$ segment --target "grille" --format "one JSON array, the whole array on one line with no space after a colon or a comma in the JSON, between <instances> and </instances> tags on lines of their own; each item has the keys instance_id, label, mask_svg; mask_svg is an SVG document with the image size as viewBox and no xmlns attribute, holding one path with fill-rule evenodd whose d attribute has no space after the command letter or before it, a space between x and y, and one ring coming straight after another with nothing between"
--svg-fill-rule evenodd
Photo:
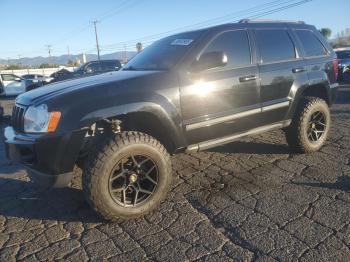
<instances>
[{"instance_id":1,"label":"grille","mask_svg":"<svg viewBox=\"0 0 350 262\"><path fill-rule=\"evenodd\" d=\"M16 104L13 108L11 120L12 127L13 127L15 131L19 132L23 132L24 130L24 126L23 128L24 122L24 115L26 107L20 106Z\"/></svg>"}]
</instances>

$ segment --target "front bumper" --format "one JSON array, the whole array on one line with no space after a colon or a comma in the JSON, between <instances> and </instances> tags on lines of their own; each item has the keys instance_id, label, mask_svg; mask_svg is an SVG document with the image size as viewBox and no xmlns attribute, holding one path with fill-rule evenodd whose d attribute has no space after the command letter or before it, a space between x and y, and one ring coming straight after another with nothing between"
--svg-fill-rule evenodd
<instances>
[{"instance_id":1,"label":"front bumper","mask_svg":"<svg viewBox=\"0 0 350 262\"><path fill-rule=\"evenodd\" d=\"M26 168L30 177L41 185L59 187L68 185L71 177L70 173L71 173L78 157L85 133L83 130L62 134L26 134L16 133L12 127L5 127L5 147L7 157L15 162L20 164Z\"/></svg>"},{"instance_id":2,"label":"front bumper","mask_svg":"<svg viewBox=\"0 0 350 262\"><path fill-rule=\"evenodd\" d=\"M338 83L333 83L335 84L331 84L330 87L330 103L331 105L335 102L337 97L337 93L339 85Z\"/></svg>"}]
</instances>

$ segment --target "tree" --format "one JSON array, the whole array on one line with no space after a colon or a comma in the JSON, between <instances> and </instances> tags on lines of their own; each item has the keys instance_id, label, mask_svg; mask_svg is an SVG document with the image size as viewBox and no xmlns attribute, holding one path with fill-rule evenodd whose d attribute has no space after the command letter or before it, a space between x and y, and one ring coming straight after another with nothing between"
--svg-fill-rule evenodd
<instances>
[{"instance_id":1,"label":"tree","mask_svg":"<svg viewBox=\"0 0 350 262\"><path fill-rule=\"evenodd\" d=\"M76 61L68 60L67 65L71 67L75 67L78 66L78 62Z\"/></svg>"},{"instance_id":2,"label":"tree","mask_svg":"<svg viewBox=\"0 0 350 262\"><path fill-rule=\"evenodd\" d=\"M139 41L136 45L137 52L140 53L142 51L143 47L142 43L140 42Z\"/></svg>"},{"instance_id":3,"label":"tree","mask_svg":"<svg viewBox=\"0 0 350 262\"><path fill-rule=\"evenodd\" d=\"M4 69L9 70L18 70L23 68L19 65L12 64L14 65L9 65Z\"/></svg>"},{"instance_id":4,"label":"tree","mask_svg":"<svg viewBox=\"0 0 350 262\"><path fill-rule=\"evenodd\" d=\"M346 28L346 29L341 31L338 33L337 33L335 38L332 42L333 49L334 48L345 47L349 47L350 45L350 28Z\"/></svg>"},{"instance_id":5,"label":"tree","mask_svg":"<svg viewBox=\"0 0 350 262\"><path fill-rule=\"evenodd\" d=\"M47 68L56 68L60 66L57 64L52 64L44 63L39 66L40 69Z\"/></svg>"},{"instance_id":6,"label":"tree","mask_svg":"<svg viewBox=\"0 0 350 262\"><path fill-rule=\"evenodd\" d=\"M322 28L318 31L327 39L331 36L332 32L330 28Z\"/></svg>"}]
</instances>

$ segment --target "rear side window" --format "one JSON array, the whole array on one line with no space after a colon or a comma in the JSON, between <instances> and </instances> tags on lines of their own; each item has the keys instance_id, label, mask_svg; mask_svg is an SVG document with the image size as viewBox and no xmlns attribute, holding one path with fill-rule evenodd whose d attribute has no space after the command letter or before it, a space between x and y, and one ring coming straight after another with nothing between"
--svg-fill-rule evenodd
<instances>
[{"instance_id":1,"label":"rear side window","mask_svg":"<svg viewBox=\"0 0 350 262\"><path fill-rule=\"evenodd\" d=\"M287 31L286 30L262 29L264 30L256 30L256 41L260 49L261 57L263 63L275 62L294 59L296 58L295 49L294 45Z\"/></svg>"},{"instance_id":2,"label":"rear side window","mask_svg":"<svg viewBox=\"0 0 350 262\"><path fill-rule=\"evenodd\" d=\"M227 67L239 67L246 66L251 64L251 60L250 47L247 32L243 30L239 30L235 31L231 31L225 32L216 37L208 46L203 53L214 52L223 52L227 55L228 59Z\"/></svg>"},{"instance_id":3,"label":"rear side window","mask_svg":"<svg viewBox=\"0 0 350 262\"><path fill-rule=\"evenodd\" d=\"M326 50L320 41L312 31L306 30L295 30L295 32L301 43L305 53L305 56L309 57L316 56L322 56L327 55L327 51Z\"/></svg>"},{"instance_id":4,"label":"rear side window","mask_svg":"<svg viewBox=\"0 0 350 262\"><path fill-rule=\"evenodd\" d=\"M109 61L101 63L102 69L102 70L107 71L111 70L111 71L119 69L121 67L117 61Z\"/></svg>"}]
</instances>

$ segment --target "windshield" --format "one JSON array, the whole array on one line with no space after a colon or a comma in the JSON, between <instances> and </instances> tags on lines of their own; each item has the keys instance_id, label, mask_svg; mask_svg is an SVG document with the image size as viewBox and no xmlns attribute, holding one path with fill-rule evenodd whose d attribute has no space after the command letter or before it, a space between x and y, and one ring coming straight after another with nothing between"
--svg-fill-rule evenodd
<instances>
[{"instance_id":1,"label":"windshield","mask_svg":"<svg viewBox=\"0 0 350 262\"><path fill-rule=\"evenodd\" d=\"M336 52L337 56L338 59L350 59L350 51L340 51Z\"/></svg>"},{"instance_id":2,"label":"windshield","mask_svg":"<svg viewBox=\"0 0 350 262\"><path fill-rule=\"evenodd\" d=\"M192 32L184 33L167 37L158 41L157 41L145 49L131 60L130 62L125 65L123 70L166 70L170 69L175 66L186 53L193 45L200 36L203 31Z\"/></svg>"}]
</instances>

